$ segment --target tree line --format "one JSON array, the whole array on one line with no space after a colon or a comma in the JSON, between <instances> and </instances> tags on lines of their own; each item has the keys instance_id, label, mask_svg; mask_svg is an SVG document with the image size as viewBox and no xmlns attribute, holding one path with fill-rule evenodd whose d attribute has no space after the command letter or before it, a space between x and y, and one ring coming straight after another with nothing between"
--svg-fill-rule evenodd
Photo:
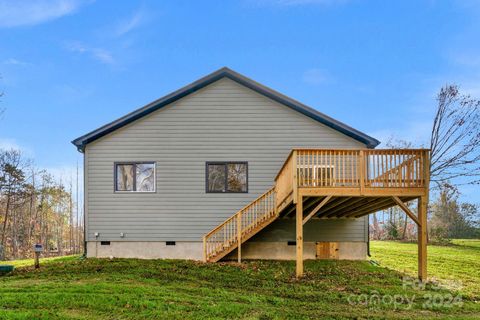
<instances>
[{"instance_id":1,"label":"tree line","mask_svg":"<svg viewBox=\"0 0 480 320\"><path fill-rule=\"evenodd\" d=\"M479 205L474 203L464 202L460 200L460 193L457 188L453 185L446 183L439 187L436 193L436 197L430 201L428 212L428 231L429 241L443 244L448 243L450 239L467 238L480 238L480 218ZM415 223L410 219L406 215L399 207L394 207L387 210L372 215L370 223L370 238L374 240L417 240L417 228ZM413 200L409 206L411 211L417 215L417 208L416 204Z\"/></svg>"},{"instance_id":2,"label":"tree line","mask_svg":"<svg viewBox=\"0 0 480 320\"><path fill-rule=\"evenodd\" d=\"M83 252L83 219L78 208L78 201L73 201L73 180L72 176L68 184L60 180L47 171L36 168L31 160L27 159L19 150L0 150L0 260L6 260L33 257L33 244L43 244L45 256L74 254ZM77 173L75 187L78 195L78 175Z\"/></svg>"}]
</instances>

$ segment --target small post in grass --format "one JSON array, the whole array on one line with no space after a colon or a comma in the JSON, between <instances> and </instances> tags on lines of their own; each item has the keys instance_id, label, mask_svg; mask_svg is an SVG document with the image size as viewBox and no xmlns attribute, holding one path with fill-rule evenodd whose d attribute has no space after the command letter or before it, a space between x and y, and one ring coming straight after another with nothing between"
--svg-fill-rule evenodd
<instances>
[{"instance_id":1,"label":"small post in grass","mask_svg":"<svg viewBox=\"0 0 480 320\"><path fill-rule=\"evenodd\" d=\"M36 244L34 245L35 261L35 269L38 269L40 267L39 260L40 253L43 252L43 245L41 244Z\"/></svg>"}]
</instances>

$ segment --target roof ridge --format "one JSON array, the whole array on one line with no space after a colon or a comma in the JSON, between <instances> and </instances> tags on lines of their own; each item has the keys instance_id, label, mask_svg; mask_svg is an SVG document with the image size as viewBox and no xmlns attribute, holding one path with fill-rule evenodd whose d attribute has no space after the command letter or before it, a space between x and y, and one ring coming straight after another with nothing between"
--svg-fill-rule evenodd
<instances>
[{"instance_id":1,"label":"roof ridge","mask_svg":"<svg viewBox=\"0 0 480 320\"><path fill-rule=\"evenodd\" d=\"M87 144L130 123L159 109L204 87L222 78L226 77L267 97L299 112L348 136L367 145L367 147L372 148L376 147L380 142L372 137L364 133L326 115L304 104L247 77L225 66L187 85L164 96L111 122L73 140L72 143L82 152Z\"/></svg>"}]
</instances>

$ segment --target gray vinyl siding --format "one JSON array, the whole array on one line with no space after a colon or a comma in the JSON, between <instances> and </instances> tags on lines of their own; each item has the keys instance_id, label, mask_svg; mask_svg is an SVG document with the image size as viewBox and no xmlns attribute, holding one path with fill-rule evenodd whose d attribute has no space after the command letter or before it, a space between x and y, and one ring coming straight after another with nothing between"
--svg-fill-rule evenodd
<instances>
[{"instance_id":1,"label":"gray vinyl siding","mask_svg":"<svg viewBox=\"0 0 480 320\"><path fill-rule=\"evenodd\" d=\"M308 242L327 241L365 242L368 240L366 231L368 227L368 218L355 219L310 219L304 226L304 241ZM264 242L295 241L296 237L296 227L294 219L279 219L268 226L251 239L251 241Z\"/></svg>"},{"instance_id":2,"label":"gray vinyl siding","mask_svg":"<svg viewBox=\"0 0 480 320\"><path fill-rule=\"evenodd\" d=\"M273 185L275 176L293 147L356 148L365 147L361 143L293 110L263 96L229 79L224 78L204 88L103 137L87 145L85 152L85 169L87 225L87 240L94 240L96 231L100 234L98 240L125 241L200 241L202 235L260 195ZM205 192L205 165L206 161L248 161L249 193L237 194L214 194ZM156 163L156 193L114 193L114 163L123 161L152 161ZM327 222L347 231L340 233L338 241L365 237L365 231L357 227L359 222L349 221L346 228L344 222ZM125 233L125 238L120 238L120 232Z\"/></svg>"}]
</instances>

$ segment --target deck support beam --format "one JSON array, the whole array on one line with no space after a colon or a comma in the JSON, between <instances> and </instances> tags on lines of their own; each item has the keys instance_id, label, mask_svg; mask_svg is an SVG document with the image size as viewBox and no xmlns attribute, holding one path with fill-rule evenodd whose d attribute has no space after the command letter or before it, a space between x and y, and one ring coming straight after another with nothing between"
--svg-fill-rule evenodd
<instances>
[{"instance_id":1,"label":"deck support beam","mask_svg":"<svg viewBox=\"0 0 480 320\"><path fill-rule=\"evenodd\" d=\"M418 233L418 277L422 282L427 280L427 210L428 198L424 196L418 199L418 220L419 218Z\"/></svg>"},{"instance_id":2,"label":"deck support beam","mask_svg":"<svg viewBox=\"0 0 480 320\"><path fill-rule=\"evenodd\" d=\"M429 198L430 172L430 154L427 152L425 155L425 160L423 164L424 180L425 195L420 197L418 200L418 219L420 223L418 227L418 276L420 281L425 282L427 281L427 244L428 240L427 231L427 218Z\"/></svg>"},{"instance_id":3,"label":"deck support beam","mask_svg":"<svg viewBox=\"0 0 480 320\"><path fill-rule=\"evenodd\" d=\"M302 224L304 224L318 212L332 197L333 196L327 196L313 209L312 210L303 220Z\"/></svg>"},{"instance_id":4,"label":"deck support beam","mask_svg":"<svg viewBox=\"0 0 480 320\"><path fill-rule=\"evenodd\" d=\"M303 276L303 219L303 196L299 194L298 199L296 206L296 277L299 278Z\"/></svg>"},{"instance_id":5,"label":"deck support beam","mask_svg":"<svg viewBox=\"0 0 480 320\"><path fill-rule=\"evenodd\" d=\"M395 196L392 197L396 204L412 219L419 227L420 223L418 219L405 204L399 197Z\"/></svg>"}]
</instances>

